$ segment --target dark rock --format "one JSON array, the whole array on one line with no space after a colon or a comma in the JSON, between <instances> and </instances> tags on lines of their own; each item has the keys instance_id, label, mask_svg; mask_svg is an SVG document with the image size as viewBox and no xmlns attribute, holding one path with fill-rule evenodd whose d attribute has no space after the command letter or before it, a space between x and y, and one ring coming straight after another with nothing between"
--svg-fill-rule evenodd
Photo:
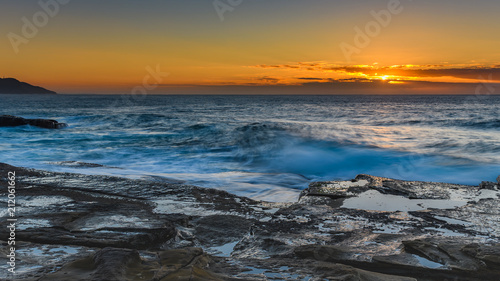
<instances>
[{"instance_id":1,"label":"dark rock","mask_svg":"<svg viewBox=\"0 0 500 281\"><path fill-rule=\"evenodd\" d=\"M498 187L497 183L485 181L484 181L480 183L479 187L480 189L497 190L498 188Z\"/></svg>"},{"instance_id":2,"label":"dark rock","mask_svg":"<svg viewBox=\"0 0 500 281\"><path fill-rule=\"evenodd\" d=\"M323 197L334 199L354 197L368 190L373 189L385 194L397 195L406 197L410 199L440 199L445 200L450 199L450 190L464 189L472 193L478 188L474 187L454 184L414 181L405 181L360 174L354 180L348 181L337 181L315 182L310 184L310 186L301 193L299 202L310 204L316 202L320 204L329 204Z\"/></svg>"},{"instance_id":3,"label":"dark rock","mask_svg":"<svg viewBox=\"0 0 500 281\"><path fill-rule=\"evenodd\" d=\"M335 265L329 265L321 270L329 275L327 278L336 278L328 280L374 280L372 281L381 280L391 280L396 281L411 280L416 281L416 279L409 277L390 275L360 269L345 265L337 264L341 262L345 264L346 257L348 254L342 249L338 247L327 245L307 245L305 246L297 247L295 253L298 257L306 259L312 259L323 262L331 262ZM359 266L362 263L356 262L348 262ZM380 269L384 268L382 265ZM384 271L390 271L389 269ZM396 270L392 271L396 273Z\"/></svg>"},{"instance_id":4,"label":"dark rock","mask_svg":"<svg viewBox=\"0 0 500 281\"><path fill-rule=\"evenodd\" d=\"M27 119L29 125L35 126L43 128L52 129L59 129L67 127L67 124L65 123L59 123L59 122L55 120L41 119Z\"/></svg>"},{"instance_id":5,"label":"dark rock","mask_svg":"<svg viewBox=\"0 0 500 281\"><path fill-rule=\"evenodd\" d=\"M384 179L382 183L382 187L376 189L379 191L386 194L399 195L412 199L450 199L450 190L455 189L465 189L470 187L459 185L443 183L426 182L416 181L406 181L390 179Z\"/></svg>"},{"instance_id":6,"label":"dark rock","mask_svg":"<svg viewBox=\"0 0 500 281\"><path fill-rule=\"evenodd\" d=\"M345 250L337 246L327 245L307 245L301 246L296 248L294 252L298 257L303 258L312 258L321 261L325 261L336 262L347 259L349 255Z\"/></svg>"},{"instance_id":7,"label":"dark rock","mask_svg":"<svg viewBox=\"0 0 500 281\"><path fill-rule=\"evenodd\" d=\"M467 271L484 271L485 268L481 262L468 256L462 251L463 245L462 243L451 240L446 240L442 241L438 240L432 242L428 239L423 240L402 241L407 252L414 253L429 260L446 266L452 269Z\"/></svg>"},{"instance_id":8,"label":"dark rock","mask_svg":"<svg viewBox=\"0 0 500 281\"><path fill-rule=\"evenodd\" d=\"M96 253L92 256L69 263L60 270L54 273L48 275L38 280L45 281L64 281L68 280L81 281L87 280L94 281L149 280L167 281L170 280L192 280L196 281L215 280L228 280L228 278L210 271L208 269L213 262L200 248L189 248L156 252L145 252L143 257L135 250L112 248L104 248Z\"/></svg>"},{"instance_id":9,"label":"dark rock","mask_svg":"<svg viewBox=\"0 0 500 281\"><path fill-rule=\"evenodd\" d=\"M56 94L56 92L45 89L41 87L31 85L13 78L0 78L0 94Z\"/></svg>"},{"instance_id":10,"label":"dark rock","mask_svg":"<svg viewBox=\"0 0 500 281\"><path fill-rule=\"evenodd\" d=\"M372 260L373 262L378 263L388 264L390 265L397 266L416 267L414 268L422 267L421 263L418 260L414 255L406 253L401 253L401 254L386 256L374 256Z\"/></svg>"},{"instance_id":11,"label":"dark rock","mask_svg":"<svg viewBox=\"0 0 500 281\"><path fill-rule=\"evenodd\" d=\"M136 249L147 249L154 248L174 237L175 229L171 227L167 227L158 229L124 228L110 229L106 229L90 232L72 232L65 230L51 227L49 228L37 228L29 229L19 233L18 238L24 241L46 244L73 245L89 247L104 247L108 246L115 247L124 247Z\"/></svg>"},{"instance_id":12,"label":"dark rock","mask_svg":"<svg viewBox=\"0 0 500 281\"><path fill-rule=\"evenodd\" d=\"M1 116L0 117L0 126L3 127L11 127L27 125L28 123L26 119L19 117L11 116L7 115L3 115Z\"/></svg>"},{"instance_id":13,"label":"dark rock","mask_svg":"<svg viewBox=\"0 0 500 281\"><path fill-rule=\"evenodd\" d=\"M197 225L195 229L195 236L203 243L209 245L222 245L236 240L237 241L243 238L249 231L252 224L249 220L242 217L231 215L215 215L203 217L195 221Z\"/></svg>"},{"instance_id":14,"label":"dark rock","mask_svg":"<svg viewBox=\"0 0 500 281\"><path fill-rule=\"evenodd\" d=\"M464 253L468 255L476 258L482 261L492 270L500 270L500 244L490 245L483 245L475 243L477 244L472 244L464 246L461 250Z\"/></svg>"},{"instance_id":15,"label":"dark rock","mask_svg":"<svg viewBox=\"0 0 500 281\"><path fill-rule=\"evenodd\" d=\"M136 250L124 249L104 248L95 254L93 258L94 263L96 267L93 276L93 280L102 280L115 281L124 280L126 276L127 267L139 264L141 261L139 254Z\"/></svg>"},{"instance_id":16,"label":"dark rock","mask_svg":"<svg viewBox=\"0 0 500 281\"><path fill-rule=\"evenodd\" d=\"M353 267L341 264L329 263L317 263L314 267L317 272L321 272L322 278L325 278L319 280L327 280L350 281L418 281L415 278L393 275L384 274L368 271Z\"/></svg>"},{"instance_id":17,"label":"dark rock","mask_svg":"<svg viewBox=\"0 0 500 281\"><path fill-rule=\"evenodd\" d=\"M16 171L16 203L22 211L15 243L24 251L19 251L20 267L16 280L413 280L498 280L500 263L500 203L499 190L481 190L477 187L434 183L412 182L362 175L351 181L335 181L312 184L298 202L284 203L259 202L218 190L151 180L136 180L100 175L86 175L25 169L0 163L0 185L8 186L6 175L10 171ZM411 197L425 203L440 198L439 204L409 210L398 208L381 211L372 210L361 205L354 207L342 203L363 198L366 194L377 193L377 200L406 200ZM6 255L4 246L0 251L0 262L5 264ZM0 232L0 243L6 243L8 232ZM0 279L8 279L4 272L0 272ZM446 198L458 201L447 205ZM0 195L7 196L7 188Z\"/></svg>"},{"instance_id":18,"label":"dark rock","mask_svg":"<svg viewBox=\"0 0 500 281\"><path fill-rule=\"evenodd\" d=\"M381 188L384 180L389 180L386 178L378 177L365 174L360 174L355 177L355 181L366 180L369 182L369 186L373 188Z\"/></svg>"},{"instance_id":19,"label":"dark rock","mask_svg":"<svg viewBox=\"0 0 500 281\"><path fill-rule=\"evenodd\" d=\"M158 280L164 280L162 281L173 280L196 280L200 281L207 280L222 280L227 279L209 270L209 269L213 263L212 259L199 248L190 248L178 249L159 252L158 254L160 262L163 266L160 272L156 273Z\"/></svg>"},{"instance_id":20,"label":"dark rock","mask_svg":"<svg viewBox=\"0 0 500 281\"><path fill-rule=\"evenodd\" d=\"M355 196L369 189L370 181L363 178L350 181L338 181L316 182L310 184L309 187L301 192L300 199L307 197L327 197L333 199L343 198L347 198Z\"/></svg>"},{"instance_id":21,"label":"dark rock","mask_svg":"<svg viewBox=\"0 0 500 281\"><path fill-rule=\"evenodd\" d=\"M443 250L427 241L408 241L404 248L418 254L414 255L408 254L404 252L396 255L382 256L374 256L370 261L354 260L348 249L344 249L337 246L327 245L308 245L297 247L294 251L298 258L309 259L336 264L341 264L354 267L354 271L363 270L368 275L367 279L337 279L340 280L417 280L444 280L490 280L499 273L495 267L486 268L482 262L466 256L464 253L460 252L460 243L442 243ZM422 262L416 258L418 255L421 260L426 259L431 262L435 262L438 266L432 268L427 266L427 262ZM496 250L490 250L491 255L483 255L489 257L495 257ZM388 275L384 279L376 276L378 274Z\"/></svg>"},{"instance_id":22,"label":"dark rock","mask_svg":"<svg viewBox=\"0 0 500 281\"><path fill-rule=\"evenodd\" d=\"M44 119L27 119L20 117L13 116L7 115L2 115L0 118L0 127L11 127L27 125L50 129L59 129L67 127L67 123L60 123L56 120Z\"/></svg>"},{"instance_id":23,"label":"dark rock","mask_svg":"<svg viewBox=\"0 0 500 281\"><path fill-rule=\"evenodd\" d=\"M99 251L92 256L71 262L64 266L62 269L55 273L49 274L39 280L62 280L70 280L81 281L85 280L100 281L112 281L131 280L129 275L130 268L141 264L141 259L137 250L111 248L107 247Z\"/></svg>"},{"instance_id":24,"label":"dark rock","mask_svg":"<svg viewBox=\"0 0 500 281\"><path fill-rule=\"evenodd\" d=\"M71 167L76 168L108 168L119 169L121 168L109 166L99 164L82 162L78 161L60 161L58 162L51 162L50 164L58 165L63 166Z\"/></svg>"},{"instance_id":25,"label":"dark rock","mask_svg":"<svg viewBox=\"0 0 500 281\"><path fill-rule=\"evenodd\" d=\"M438 263L445 264L448 259L451 259L446 253L442 251L435 245L429 241L425 240L411 240L409 241L403 241L403 244L405 247L406 252L413 253L423 257L427 259Z\"/></svg>"}]
</instances>

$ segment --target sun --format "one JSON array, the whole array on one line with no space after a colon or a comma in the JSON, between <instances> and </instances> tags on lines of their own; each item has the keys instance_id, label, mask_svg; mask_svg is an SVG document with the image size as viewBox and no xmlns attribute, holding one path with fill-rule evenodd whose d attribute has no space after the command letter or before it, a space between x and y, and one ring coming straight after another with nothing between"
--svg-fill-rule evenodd
<instances>
[{"instance_id":1,"label":"sun","mask_svg":"<svg viewBox=\"0 0 500 281\"><path fill-rule=\"evenodd\" d=\"M386 80L388 79L388 75L384 75L386 76L382 76L381 79L385 81Z\"/></svg>"}]
</instances>

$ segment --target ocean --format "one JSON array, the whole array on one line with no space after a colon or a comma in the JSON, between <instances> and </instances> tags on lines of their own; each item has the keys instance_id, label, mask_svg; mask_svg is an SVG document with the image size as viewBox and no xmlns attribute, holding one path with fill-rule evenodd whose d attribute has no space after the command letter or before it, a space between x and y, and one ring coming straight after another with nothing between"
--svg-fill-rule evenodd
<instances>
[{"instance_id":1,"label":"ocean","mask_svg":"<svg viewBox=\"0 0 500 281\"><path fill-rule=\"evenodd\" d=\"M296 200L299 193L313 181L351 179L361 173L406 180L434 181L476 185L483 181L494 181L500 172L500 96L226 96L162 96L38 95L1 95L1 113L29 118L46 118L68 123L68 129L50 130L27 126L0 129L0 162L18 166L55 171L112 175L169 182L177 182L221 189L255 199L278 202ZM84 165L76 162L104 165Z\"/></svg>"}]
</instances>

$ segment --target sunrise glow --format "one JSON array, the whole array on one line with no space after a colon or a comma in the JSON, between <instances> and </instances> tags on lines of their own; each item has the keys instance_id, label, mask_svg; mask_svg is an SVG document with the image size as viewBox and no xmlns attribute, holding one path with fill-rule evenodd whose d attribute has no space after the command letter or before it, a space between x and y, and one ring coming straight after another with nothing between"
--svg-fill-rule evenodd
<instances>
[{"instance_id":1,"label":"sunrise glow","mask_svg":"<svg viewBox=\"0 0 500 281\"><path fill-rule=\"evenodd\" d=\"M434 9L428 12L424 3L403 1L391 20L376 33L363 34L365 25L373 20L371 13L388 9L385 1L368 1L359 7L353 4L287 2L294 9L287 9L275 2L264 9L259 4L248 1L220 17L210 1L199 1L174 5L168 1L129 1L120 1L118 6L105 2L97 12L89 1L71 2L60 7L60 11L44 25L36 28L36 37L23 37L23 30L31 30L22 19L30 20L41 8L36 2L10 3L0 13L5 23L0 29L5 36L2 45L0 72L4 77L14 77L65 93L123 93L142 83L148 67L160 67L162 72L170 74L154 92L172 91L203 87L264 86L282 86L305 87L334 82L356 84L363 90L367 81L387 80L386 86L396 85L395 81L411 81L402 93L418 88L421 83L433 82L433 87L441 89L459 88L466 93L471 91L473 83L500 83L500 40L496 35L500 21L494 12L499 4L493 1L481 9L469 1L453 7L433 2ZM467 8L467 18L452 16L465 13ZM442 16L442 9L448 9L447 16ZM483 24L486 18L491 19L487 25ZM458 22L463 27L456 29Z\"/></svg>"}]
</instances>

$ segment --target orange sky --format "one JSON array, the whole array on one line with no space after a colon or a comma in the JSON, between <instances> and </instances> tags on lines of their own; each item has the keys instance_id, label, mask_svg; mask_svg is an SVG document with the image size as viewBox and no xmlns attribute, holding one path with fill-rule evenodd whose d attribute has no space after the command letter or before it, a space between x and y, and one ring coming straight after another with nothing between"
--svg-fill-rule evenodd
<instances>
[{"instance_id":1,"label":"orange sky","mask_svg":"<svg viewBox=\"0 0 500 281\"><path fill-rule=\"evenodd\" d=\"M450 88L450 84L466 85L464 92L474 89L472 84L489 83L500 83L500 39L498 32L500 21L496 15L500 5L498 1L430 1L400 1L397 5L390 1L358 1L354 3L324 3L327 1L247 1L223 13L222 20L210 1L163 1L125 1L94 1L74 1L58 7L58 12L51 16L45 25L39 26L33 39L23 36L23 17L32 22L35 14L43 10L36 1L11 1L2 7L0 15L7 22L0 29L5 36L0 45L0 71L4 77L13 77L63 93L126 93L143 84L149 74L147 67L170 73L155 83L161 84L150 93L173 92L180 86L199 86L184 88L202 91L200 86L241 85L288 86L282 91L288 91L291 86L323 86L336 87L344 83L350 83L349 87L362 89L378 85L403 91L410 89ZM13 34L26 38L25 43L14 40ZM346 45L350 47L351 54L346 54Z\"/></svg>"}]
</instances>

